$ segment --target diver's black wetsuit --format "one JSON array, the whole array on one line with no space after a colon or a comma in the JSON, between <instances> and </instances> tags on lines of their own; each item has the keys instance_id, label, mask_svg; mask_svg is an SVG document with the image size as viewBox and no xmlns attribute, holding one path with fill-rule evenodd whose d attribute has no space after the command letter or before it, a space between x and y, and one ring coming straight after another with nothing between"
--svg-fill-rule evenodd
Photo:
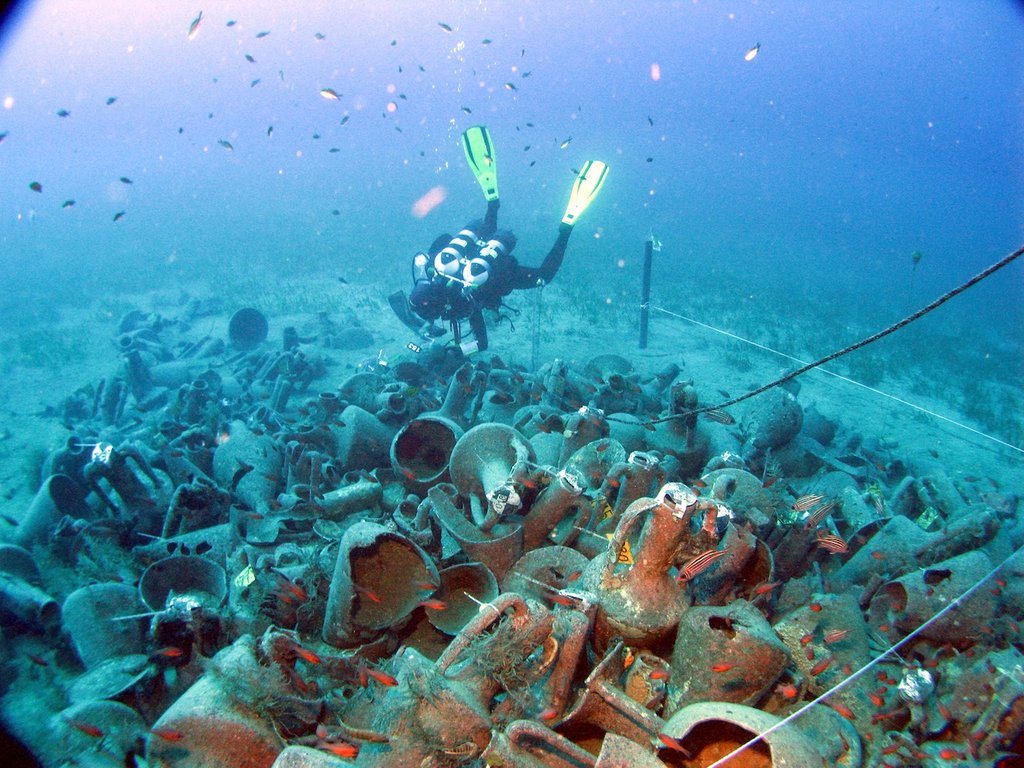
<instances>
[{"instance_id":1,"label":"diver's black wetsuit","mask_svg":"<svg viewBox=\"0 0 1024 768\"><path fill-rule=\"evenodd\" d=\"M503 298L515 290L538 287L549 283L560 268L572 229L570 224L560 224L558 236L541 264L536 267L522 266L511 252L516 244L511 232L499 233L497 229L498 200L489 201L485 217L468 223L456 238L444 233L434 240L426 257L426 268L418 270L414 261L414 288L408 308L425 321L440 319L450 321L458 342L460 335L460 321L468 319L479 351L487 349L487 332L482 309L498 310L501 306ZM459 243L462 264L483 260L487 275L483 283L472 285L472 277L466 280L439 272L434 266L439 253L452 243ZM486 245L493 238L504 241L508 250L496 253Z\"/></svg>"}]
</instances>

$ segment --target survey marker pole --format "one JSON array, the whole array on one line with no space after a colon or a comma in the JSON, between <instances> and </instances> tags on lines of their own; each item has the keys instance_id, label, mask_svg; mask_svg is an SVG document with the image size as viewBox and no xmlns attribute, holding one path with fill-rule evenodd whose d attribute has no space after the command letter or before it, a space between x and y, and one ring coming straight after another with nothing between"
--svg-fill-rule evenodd
<instances>
[{"instance_id":1,"label":"survey marker pole","mask_svg":"<svg viewBox=\"0 0 1024 768\"><path fill-rule=\"evenodd\" d=\"M650 292L653 252L660 249L661 245L652 233L645 242L641 292L640 313L640 328L639 349L647 349L649 321Z\"/></svg>"}]
</instances>

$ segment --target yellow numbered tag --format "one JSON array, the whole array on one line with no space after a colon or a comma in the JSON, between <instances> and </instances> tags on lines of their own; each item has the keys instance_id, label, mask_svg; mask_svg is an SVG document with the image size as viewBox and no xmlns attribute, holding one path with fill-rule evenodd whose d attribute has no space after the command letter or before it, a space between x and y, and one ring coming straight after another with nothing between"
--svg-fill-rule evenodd
<instances>
[{"instance_id":1,"label":"yellow numbered tag","mask_svg":"<svg viewBox=\"0 0 1024 768\"><path fill-rule=\"evenodd\" d=\"M630 565L634 564L634 560L628 540L623 543L617 557L617 563ZM615 534L609 533L606 536L610 542Z\"/></svg>"},{"instance_id":2,"label":"yellow numbered tag","mask_svg":"<svg viewBox=\"0 0 1024 768\"><path fill-rule=\"evenodd\" d=\"M605 500L602 510L602 515L601 519L604 520L608 519L612 517L614 513L612 506Z\"/></svg>"},{"instance_id":3,"label":"yellow numbered tag","mask_svg":"<svg viewBox=\"0 0 1024 768\"><path fill-rule=\"evenodd\" d=\"M236 587L243 588L253 583L256 579L255 573L251 565L247 565L234 579L233 582Z\"/></svg>"}]
</instances>

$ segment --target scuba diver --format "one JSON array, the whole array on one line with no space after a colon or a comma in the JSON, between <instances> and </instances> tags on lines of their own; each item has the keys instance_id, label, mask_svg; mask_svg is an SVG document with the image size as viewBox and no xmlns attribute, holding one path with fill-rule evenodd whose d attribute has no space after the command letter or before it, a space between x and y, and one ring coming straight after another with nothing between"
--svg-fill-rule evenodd
<instances>
[{"instance_id":1,"label":"scuba diver","mask_svg":"<svg viewBox=\"0 0 1024 768\"><path fill-rule=\"evenodd\" d=\"M586 161L579 171L555 241L539 267L522 266L512 253L518 241L511 231L497 229L498 196L495 152L487 128L475 125L461 134L467 160L483 191L487 204L486 215L469 223L456 235L444 234L436 238L428 251L415 254L412 266L414 286L408 298L402 290L389 296L389 303L403 323L427 339L444 335L447 331L434 325L435 321L447 322L455 342L465 352L486 350L488 345L483 309L499 310L505 297L515 290L544 286L552 280L561 265L568 241L577 219L595 198L604 183L609 168L601 161ZM472 339L465 339L462 324L467 319Z\"/></svg>"}]
</instances>

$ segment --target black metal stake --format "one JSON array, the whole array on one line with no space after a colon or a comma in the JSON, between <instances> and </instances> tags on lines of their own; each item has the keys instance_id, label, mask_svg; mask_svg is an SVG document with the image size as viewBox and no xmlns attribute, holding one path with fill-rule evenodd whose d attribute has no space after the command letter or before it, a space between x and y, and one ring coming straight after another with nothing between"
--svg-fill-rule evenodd
<instances>
[{"instance_id":1,"label":"black metal stake","mask_svg":"<svg viewBox=\"0 0 1024 768\"><path fill-rule=\"evenodd\" d=\"M645 243L641 293L640 316L640 334L639 345L640 349L646 349L648 336L650 292L652 261L655 240L652 235Z\"/></svg>"}]
</instances>

